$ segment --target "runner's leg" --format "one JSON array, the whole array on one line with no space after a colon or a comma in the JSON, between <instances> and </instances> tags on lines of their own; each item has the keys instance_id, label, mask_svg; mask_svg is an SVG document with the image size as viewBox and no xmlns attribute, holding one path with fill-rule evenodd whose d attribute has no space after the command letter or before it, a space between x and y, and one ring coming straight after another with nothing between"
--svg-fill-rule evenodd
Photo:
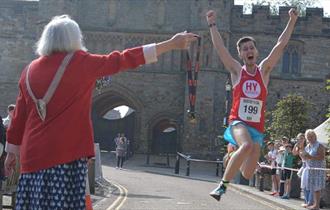
<instances>
[{"instance_id":1,"label":"runner's leg","mask_svg":"<svg viewBox=\"0 0 330 210\"><path fill-rule=\"evenodd\" d=\"M232 134L235 140L239 146L238 150L233 154L229 161L225 171L224 173L223 180L228 181L232 180L241 166L244 161L252 152L254 148L254 145L249 133L246 127L242 124L238 124L234 126L232 126Z\"/></svg>"},{"instance_id":2,"label":"runner's leg","mask_svg":"<svg viewBox=\"0 0 330 210\"><path fill-rule=\"evenodd\" d=\"M249 155L248 156L246 160L246 162L245 160L240 168L241 171L243 176L247 179L251 179L252 178L254 173L257 166L257 162L260 156L260 147L259 143L254 143L253 148L253 149Z\"/></svg>"},{"instance_id":3,"label":"runner's leg","mask_svg":"<svg viewBox=\"0 0 330 210\"><path fill-rule=\"evenodd\" d=\"M229 181L233 179L240 167L244 161L251 153L253 149L254 145L247 129L243 124L232 125L231 131L232 135L236 142L239 146L238 150L234 153L228 162L228 164L225 170L223 178L218 187L211 192L210 195L214 198L219 201L220 200L222 195L226 192L227 185L229 184Z\"/></svg>"}]
</instances>

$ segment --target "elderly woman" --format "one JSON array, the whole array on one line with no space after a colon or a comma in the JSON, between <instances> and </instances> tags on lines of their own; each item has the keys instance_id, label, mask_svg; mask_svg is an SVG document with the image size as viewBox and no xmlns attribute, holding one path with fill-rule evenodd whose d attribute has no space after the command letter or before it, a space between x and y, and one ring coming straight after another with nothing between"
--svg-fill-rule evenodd
<instances>
[{"instance_id":1,"label":"elderly woman","mask_svg":"<svg viewBox=\"0 0 330 210\"><path fill-rule=\"evenodd\" d=\"M309 170L307 170L307 166L305 158L301 155L305 149L306 141L305 136L303 133L299 133L296 138L297 139L297 143L295 144L293 149L292 151L293 155L299 155L302 161L302 165L297 175L300 177L301 177L301 189L303 190L304 196L304 200L305 202L300 206L305 207L312 206L313 204L313 194L309 189L308 191L306 187L308 182L308 176Z\"/></svg>"},{"instance_id":2,"label":"elderly woman","mask_svg":"<svg viewBox=\"0 0 330 210\"><path fill-rule=\"evenodd\" d=\"M147 45L126 50L122 52L116 51L106 55L89 54L83 44L81 31L77 23L68 16L64 15L55 17L46 25L38 42L36 52L40 56L31 62L23 71L19 83L19 93L11 124L7 133L8 138L6 148L8 155L5 162L5 168L8 176L13 169L17 157L20 157L21 171L17 194L16 209L70 209L81 210L85 209L85 184L87 169L87 158L94 156L93 135L91 119L91 102L96 80L101 77L114 74L127 69L135 68L141 65L157 61L157 57L165 52L176 49L186 49L192 41L196 41L196 35L184 32L175 35L170 39L160 43Z\"/></svg>"},{"instance_id":3,"label":"elderly woman","mask_svg":"<svg viewBox=\"0 0 330 210\"><path fill-rule=\"evenodd\" d=\"M304 151L302 151L298 154L306 161L306 168L303 172L302 177L305 186L301 186L307 191L311 191L309 192L314 194L313 195L314 200L312 205L306 207L306 208L315 210L319 209L321 193L321 189L325 188L326 174L324 170L318 170L312 168L325 168L326 164L325 161L325 150L324 146L317 141L317 137L315 132L311 128L305 132L305 137L308 143Z\"/></svg>"}]
</instances>

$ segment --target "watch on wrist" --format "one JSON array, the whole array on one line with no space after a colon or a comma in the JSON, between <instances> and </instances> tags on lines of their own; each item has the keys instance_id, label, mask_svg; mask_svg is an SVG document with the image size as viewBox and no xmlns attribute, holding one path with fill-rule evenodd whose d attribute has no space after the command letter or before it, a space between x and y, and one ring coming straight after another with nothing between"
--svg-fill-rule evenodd
<instances>
[{"instance_id":1,"label":"watch on wrist","mask_svg":"<svg viewBox=\"0 0 330 210\"><path fill-rule=\"evenodd\" d=\"M217 23L210 23L209 26L209 28L211 28L217 25L215 24Z\"/></svg>"}]
</instances>

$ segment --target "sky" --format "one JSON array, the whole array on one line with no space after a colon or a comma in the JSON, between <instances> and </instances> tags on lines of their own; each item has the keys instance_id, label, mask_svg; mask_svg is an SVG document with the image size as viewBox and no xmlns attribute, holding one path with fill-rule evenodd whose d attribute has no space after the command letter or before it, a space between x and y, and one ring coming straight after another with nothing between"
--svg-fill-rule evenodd
<instances>
[{"instance_id":1,"label":"sky","mask_svg":"<svg viewBox=\"0 0 330 210\"><path fill-rule=\"evenodd\" d=\"M330 0L319 0L319 4L317 4L317 7L323 7L324 13L327 14L328 17L330 14ZM251 4L251 2L256 2L256 0L235 0L235 4L238 5L244 5L245 1L246 2L249 4Z\"/></svg>"}]
</instances>

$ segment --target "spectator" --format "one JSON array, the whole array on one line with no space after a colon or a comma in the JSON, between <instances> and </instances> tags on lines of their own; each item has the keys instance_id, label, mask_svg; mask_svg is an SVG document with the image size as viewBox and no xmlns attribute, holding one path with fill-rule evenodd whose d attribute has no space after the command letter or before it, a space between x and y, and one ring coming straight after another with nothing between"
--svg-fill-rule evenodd
<instances>
[{"instance_id":1,"label":"spectator","mask_svg":"<svg viewBox=\"0 0 330 210\"><path fill-rule=\"evenodd\" d=\"M284 195L285 185L286 178L285 177L284 171L282 167L285 167L283 166L285 150L285 144L286 146L289 142L289 138L285 136L284 135L281 139L281 141L279 149L279 157L280 161L278 165L282 169L279 169L280 179L280 190L279 195L282 196Z\"/></svg>"},{"instance_id":2,"label":"spectator","mask_svg":"<svg viewBox=\"0 0 330 210\"><path fill-rule=\"evenodd\" d=\"M277 172L277 164L276 160L278 155L278 148L275 148L274 144L275 143L271 141L267 143L267 146L269 151L265 158L267 159L271 166L271 167L272 187L273 191L270 195L275 195L273 196L279 195L279 177L276 172Z\"/></svg>"},{"instance_id":3,"label":"spectator","mask_svg":"<svg viewBox=\"0 0 330 210\"><path fill-rule=\"evenodd\" d=\"M132 147L130 139L128 139L125 135L127 146L126 158L125 156L126 160L128 160L132 155L132 148L130 147Z\"/></svg>"},{"instance_id":4,"label":"spectator","mask_svg":"<svg viewBox=\"0 0 330 210\"><path fill-rule=\"evenodd\" d=\"M176 34L170 39L166 41L125 50L121 52L115 51L107 55L92 54L87 51L83 44L81 31L78 24L67 15L55 16L45 27L37 44L36 53L40 56L31 62L23 71L19 83L19 92L11 124L7 132L7 136L5 170L8 175L13 171L16 161L16 156L20 158L21 173L17 190L16 209L66 209L85 210L85 193L87 169L87 159L95 155L91 117L91 102L96 80L104 76L110 75L148 63L156 62L159 55L171 50L188 48L191 42L197 39L195 34L185 32Z\"/></svg>"},{"instance_id":5,"label":"spectator","mask_svg":"<svg viewBox=\"0 0 330 210\"><path fill-rule=\"evenodd\" d=\"M121 136L121 133L118 133L116 137L115 137L113 141L114 141L115 146L116 148L116 142L118 142Z\"/></svg>"},{"instance_id":6,"label":"spectator","mask_svg":"<svg viewBox=\"0 0 330 210\"><path fill-rule=\"evenodd\" d=\"M3 123L2 117L0 115L0 121L1 119L0 126L0 156L2 156L2 155L6 141L6 131L5 127Z\"/></svg>"},{"instance_id":7,"label":"spectator","mask_svg":"<svg viewBox=\"0 0 330 210\"><path fill-rule=\"evenodd\" d=\"M277 168L276 173L279 187L277 188L280 188L280 182L281 170L280 166L281 168L281 164L283 161L283 152L280 151L280 148L281 144L279 140L276 140L274 146L277 152L276 159Z\"/></svg>"},{"instance_id":8,"label":"spectator","mask_svg":"<svg viewBox=\"0 0 330 210\"><path fill-rule=\"evenodd\" d=\"M303 133L299 133L297 136L297 142L294 147L293 150L293 155L299 155L302 161L302 165L300 169L297 174L301 179L301 189L303 190L304 196L304 201L305 201L301 206L306 208L313 205L313 194L309 189L308 191L306 187L308 182L308 176L309 170L306 169L307 167L306 161L304 157L300 155L300 152L303 152L306 144L306 140L304 135Z\"/></svg>"},{"instance_id":9,"label":"spectator","mask_svg":"<svg viewBox=\"0 0 330 210\"><path fill-rule=\"evenodd\" d=\"M13 114L15 107L15 105L14 104L10 104L9 106L8 104L7 110L7 114L8 114L6 118L3 119L3 123L5 128L7 129L10 125Z\"/></svg>"},{"instance_id":10,"label":"spectator","mask_svg":"<svg viewBox=\"0 0 330 210\"><path fill-rule=\"evenodd\" d=\"M315 210L320 208L320 204L321 190L325 188L326 174L325 170L320 170L308 169L311 168L325 168L326 165L325 160L325 150L324 146L317 141L316 133L312 129L308 129L305 133L305 137L308 143L304 151L299 152L300 156L304 158L306 162L306 167L305 171L308 171L308 177L305 188L313 193L313 205L307 207L311 209Z\"/></svg>"},{"instance_id":11,"label":"spectator","mask_svg":"<svg viewBox=\"0 0 330 210\"><path fill-rule=\"evenodd\" d=\"M4 148L6 141L6 130L3 124L2 118L0 115L0 181L5 177L4 168L4 163L6 155L5 151L4 153Z\"/></svg>"},{"instance_id":12,"label":"spectator","mask_svg":"<svg viewBox=\"0 0 330 210\"><path fill-rule=\"evenodd\" d=\"M289 199L290 197L291 186L292 170L288 169L284 169L283 172L283 180L285 180L284 191L284 195L280 198L285 199ZM292 153L292 145L289 143L285 145L285 150L283 159L282 166L286 168L292 168L293 166L293 159L294 157Z\"/></svg>"},{"instance_id":13,"label":"spectator","mask_svg":"<svg viewBox=\"0 0 330 210\"><path fill-rule=\"evenodd\" d=\"M281 144L280 149L281 151L285 151L285 147L288 143L289 145L289 138L285 136L283 136L281 140Z\"/></svg>"},{"instance_id":14,"label":"spectator","mask_svg":"<svg viewBox=\"0 0 330 210\"><path fill-rule=\"evenodd\" d=\"M125 157L127 152L127 140L124 136L123 133L120 138L116 139L116 150L117 164L116 168L122 169L124 161L125 161Z\"/></svg>"}]
</instances>

